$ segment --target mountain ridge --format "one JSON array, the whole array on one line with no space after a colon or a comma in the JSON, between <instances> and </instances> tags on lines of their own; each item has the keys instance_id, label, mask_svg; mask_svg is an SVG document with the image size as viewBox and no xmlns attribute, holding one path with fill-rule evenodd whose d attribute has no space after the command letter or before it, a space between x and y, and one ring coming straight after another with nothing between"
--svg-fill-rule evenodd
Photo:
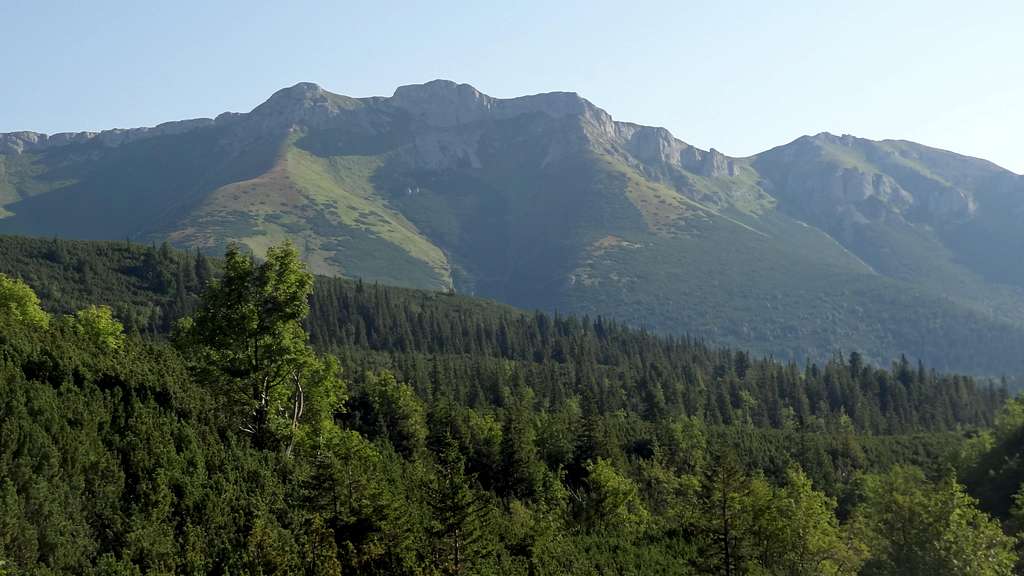
<instances>
[{"instance_id":1,"label":"mountain ridge","mask_svg":"<svg viewBox=\"0 0 1024 576\"><path fill-rule=\"evenodd\" d=\"M161 124L157 127L49 136L24 132L0 135L0 233L97 239L163 240L216 253L232 240L259 252L289 237L315 271L401 285L478 294L522 307L606 315L666 332L691 333L722 343L790 357L823 357L842 349L859 349L878 359L902 351L942 368L991 373L1017 368L1015 360L975 367L941 359L951 347L972 346L967 331L1024 334L1024 268L1014 256L1024 250L1024 178L984 161L900 140L877 141L820 132L745 158L690 146L666 129L619 121L575 92L557 92L503 99L490 97L469 85L439 80L398 87L391 97L351 98L307 82L281 89L250 112ZM937 333L955 324L957 336Z\"/></svg>"},{"instance_id":2,"label":"mountain ridge","mask_svg":"<svg viewBox=\"0 0 1024 576\"><path fill-rule=\"evenodd\" d=\"M731 160L748 160L777 149L786 147L807 139L826 138L836 139L853 138L869 140L849 134L836 134L826 131L798 136L789 142L746 156L724 154L713 147L703 150L678 138L667 128L614 119L609 113L573 91L554 91L507 98L500 98L487 95L470 84L440 78L418 84L408 84L397 87L391 96L375 96L353 97L331 92L314 82L303 81L279 90L249 112L225 111L214 117L199 117L163 122L155 125L88 131L46 133L29 130L0 132L0 153L18 153L38 150L48 147L89 142L99 137L99 142L112 146L146 137L174 134L233 121L251 114L279 100L288 101L298 98L308 99L309 95L316 94L329 101L348 103L350 107L389 101L409 102L426 92L442 97L446 92L461 91L487 103L486 108L499 104L558 99L579 102L581 107L592 109L619 127L640 132L655 132L663 140L672 140L686 148L693 148L705 154L720 155ZM986 159L899 138L886 138L869 141L881 144L909 144L926 148L939 153L950 154L967 160L984 162L992 168L1002 170L1018 177L1022 175Z\"/></svg>"}]
</instances>

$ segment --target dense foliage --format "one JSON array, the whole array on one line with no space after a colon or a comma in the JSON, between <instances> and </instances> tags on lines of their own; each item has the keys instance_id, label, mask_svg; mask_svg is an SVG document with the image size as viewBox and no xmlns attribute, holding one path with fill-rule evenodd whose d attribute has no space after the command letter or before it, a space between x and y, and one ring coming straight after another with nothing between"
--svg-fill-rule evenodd
<instances>
[{"instance_id":1,"label":"dense foliage","mask_svg":"<svg viewBox=\"0 0 1024 576\"><path fill-rule=\"evenodd\" d=\"M195 309L201 289L214 277L214 263L200 253L186 254L173 250L166 244L156 248L121 242L80 242L57 239L34 239L19 237L0 237L0 273L23 280L35 290L47 310L53 313L68 314L95 304L103 304L111 307L130 332L147 334L168 333L175 320Z\"/></svg>"},{"instance_id":2,"label":"dense foliage","mask_svg":"<svg viewBox=\"0 0 1024 576\"><path fill-rule=\"evenodd\" d=\"M714 425L749 421L760 427L786 428L794 426L817 431L833 428L841 415L849 417L858 430L882 434L905 433L991 424L992 415L1005 398L1001 390L962 376L938 375L901 357L889 370L874 369L855 352L822 365L796 366L753 357L746 352L712 348L699 340L659 337L606 320L529 314L485 301L449 294L387 287L316 276L306 326L313 346L342 355L355 378L367 371L384 367L415 387L424 398L440 379L457 383L460 402L499 403L501 388L516 379L525 380L546 405L558 405L571 395L590 389L594 394L581 397L603 413L626 409L651 419L667 414L698 416ZM95 303L110 306L131 332L146 334L169 333L174 320L194 311L203 287L219 273L224 264L199 254L125 243L1 238L0 272L22 278L38 291L47 310L66 314Z\"/></svg>"},{"instance_id":3,"label":"dense foliage","mask_svg":"<svg viewBox=\"0 0 1024 576\"><path fill-rule=\"evenodd\" d=\"M888 371L869 366L857 355L799 368L686 340L663 339L600 320L547 317L450 295L413 292L309 277L291 249L282 246L260 264L233 250L169 341L144 335L158 324L124 330L109 306L136 277L105 271L110 292L74 313L47 315L24 282L0 276L0 393L0 569L15 573L368 574L1011 574L1015 556L1010 540L957 481L954 467L969 480L1024 423L1017 402L998 412L1005 393L962 377L940 375L900 360ZM183 269L195 256L127 246ZM141 310L142 300L126 300L113 310Z\"/></svg>"}]
</instances>

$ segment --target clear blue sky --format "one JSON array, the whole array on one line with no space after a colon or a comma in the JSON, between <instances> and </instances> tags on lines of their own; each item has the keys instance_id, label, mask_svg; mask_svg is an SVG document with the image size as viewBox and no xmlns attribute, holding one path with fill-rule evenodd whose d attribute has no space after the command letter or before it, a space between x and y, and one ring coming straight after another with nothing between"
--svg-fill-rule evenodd
<instances>
[{"instance_id":1,"label":"clear blue sky","mask_svg":"<svg viewBox=\"0 0 1024 576\"><path fill-rule=\"evenodd\" d=\"M703 148L714 147L730 155L748 155L812 132L828 131L877 138L904 138L989 159L1024 174L1024 2L976 0L716 1L456 2L236 1L0 0L0 45L4 54L0 103L0 130L71 131L150 125L169 120L249 110L281 87L308 80L350 96L390 95L398 85L443 78L469 83L491 95L505 97L555 90L577 91L619 119L668 127L677 137Z\"/></svg>"}]
</instances>

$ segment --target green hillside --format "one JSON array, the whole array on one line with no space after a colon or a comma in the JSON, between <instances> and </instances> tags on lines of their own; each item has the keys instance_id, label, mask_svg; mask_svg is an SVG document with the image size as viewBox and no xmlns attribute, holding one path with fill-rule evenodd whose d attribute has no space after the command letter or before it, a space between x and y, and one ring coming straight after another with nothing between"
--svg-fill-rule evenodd
<instances>
[{"instance_id":1,"label":"green hillside","mask_svg":"<svg viewBox=\"0 0 1024 576\"><path fill-rule=\"evenodd\" d=\"M233 251L224 260L128 243L3 238L3 262L14 263L0 277L0 570L16 574L482 574L751 574L860 576L1013 574L1020 515L1008 506L1019 483L1019 468L1006 459L1023 430L1020 404L985 383L900 360L881 370L856 354L802 367L690 340L657 336L603 319L547 316L463 296L309 276L291 247L271 247L264 262ZM187 309L171 336L146 337L97 304L109 304L128 322L168 319L172 305ZM147 307L166 314L142 317Z\"/></svg>"},{"instance_id":2,"label":"green hillside","mask_svg":"<svg viewBox=\"0 0 1024 576\"><path fill-rule=\"evenodd\" d=\"M784 358L819 359L856 348L878 363L903 353L941 368L988 375L1024 373L1019 351L1024 335L1024 266L1018 256L1024 247L1024 180L989 163L903 141L876 142L821 133L743 160L697 149L659 129L621 123L576 94L556 93L501 100L464 85L437 81L399 88L392 98L347 99L308 83L281 90L253 111L180 126L62 137L2 135L16 144L0 155L0 233L153 242L219 253L229 241L242 242L258 254L285 238L292 239L314 271L400 286L454 291L495 299L523 308L600 315L665 333L691 335Z\"/></svg>"}]
</instances>

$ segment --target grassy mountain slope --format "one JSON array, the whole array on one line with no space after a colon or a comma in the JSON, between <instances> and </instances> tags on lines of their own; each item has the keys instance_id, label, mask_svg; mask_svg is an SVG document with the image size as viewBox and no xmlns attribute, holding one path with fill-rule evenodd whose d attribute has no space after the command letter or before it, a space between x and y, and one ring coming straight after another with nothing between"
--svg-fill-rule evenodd
<instances>
[{"instance_id":1,"label":"grassy mountain slope","mask_svg":"<svg viewBox=\"0 0 1024 576\"><path fill-rule=\"evenodd\" d=\"M255 178L232 183L215 190L193 211L173 225L167 236L175 244L197 246L210 250L222 248L229 240L241 241L258 253L288 237L301 247L310 265L321 272L366 277L397 285L410 285L440 289L449 287L451 283L447 260L442 252L376 194L369 180L382 161L372 156L321 158L296 147L293 136L287 138L271 169Z\"/></svg>"},{"instance_id":2,"label":"grassy mountain slope","mask_svg":"<svg viewBox=\"0 0 1024 576\"><path fill-rule=\"evenodd\" d=\"M18 152L0 154L0 232L86 238L165 240L218 253L227 241L242 241L258 253L284 238L293 238L314 270L411 287L446 289L502 300L516 306L605 315L662 331L695 335L788 358L823 357L840 350L860 349L879 362L902 352L941 368L991 374L1021 370L1015 344L1024 338L1024 267L1017 258L1024 236L1016 224L1024 213L1022 179L987 163L905 142L877 142L827 135L804 138L752 158L738 159L686 145L664 130L622 123L575 94L555 93L499 101L464 85L441 81L400 88L392 98L347 99L306 83L280 91L249 114L227 115L183 131L157 128L147 132L36 141L4 134Z\"/></svg>"}]
</instances>

